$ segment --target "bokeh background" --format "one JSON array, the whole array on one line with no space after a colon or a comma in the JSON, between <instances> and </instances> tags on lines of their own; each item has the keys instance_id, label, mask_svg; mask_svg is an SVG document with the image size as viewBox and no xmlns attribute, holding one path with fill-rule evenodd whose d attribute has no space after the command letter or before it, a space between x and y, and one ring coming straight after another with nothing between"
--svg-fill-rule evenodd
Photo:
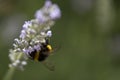
<instances>
[{"instance_id":1,"label":"bokeh background","mask_svg":"<svg viewBox=\"0 0 120 80\"><path fill-rule=\"evenodd\" d=\"M30 60L28 61L28 65L26 66L24 71L22 71L16 70L14 76L13 75L13 80L120 80L120 0L52 0L53 2L58 4L60 6L62 13L62 17L56 23L52 29L53 31L53 35L51 40L51 44L56 46L60 46L57 50L53 56L49 57L49 61L54 63L56 67L56 71L52 72L47 69L40 63L35 62ZM0 80L3 78L8 69L8 65L10 62L8 56L10 47L11 49L14 38L18 37L22 28L24 21L34 18L34 12L44 5L45 0L0 0Z\"/></svg>"}]
</instances>

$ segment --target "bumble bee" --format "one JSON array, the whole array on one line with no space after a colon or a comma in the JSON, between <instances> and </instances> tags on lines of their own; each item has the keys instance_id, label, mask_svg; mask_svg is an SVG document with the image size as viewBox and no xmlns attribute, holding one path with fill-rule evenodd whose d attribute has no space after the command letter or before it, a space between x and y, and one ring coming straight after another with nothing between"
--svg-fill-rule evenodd
<instances>
[{"instance_id":1,"label":"bumble bee","mask_svg":"<svg viewBox=\"0 0 120 80\"><path fill-rule=\"evenodd\" d=\"M43 65L49 69L49 70L53 71L54 69L54 65L49 62L46 60L49 55L50 55L53 50L50 44L49 43L48 39L46 39L45 43L42 43L40 47L42 48L38 51L35 49L31 52L28 53L29 57L33 60L41 62L43 64L45 64Z\"/></svg>"}]
</instances>

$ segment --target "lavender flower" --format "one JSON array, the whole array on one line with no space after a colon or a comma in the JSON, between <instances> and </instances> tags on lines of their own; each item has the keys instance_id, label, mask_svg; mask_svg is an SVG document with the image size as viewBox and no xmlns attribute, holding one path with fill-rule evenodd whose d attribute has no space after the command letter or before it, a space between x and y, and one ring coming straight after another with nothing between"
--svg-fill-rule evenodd
<instances>
[{"instance_id":1,"label":"lavender flower","mask_svg":"<svg viewBox=\"0 0 120 80\"><path fill-rule=\"evenodd\" d=\"M47 22L51 20L55 20L61 17L61 13L60 9L57 4L51 4L53 3L49 0L47 0L44 5L44 7L36 12L35 15L36 19L41 23L43 23Z\"/></svg>"},{"instance_id":2,"label":"lavender flower","mask_svg":"<svg viewBox=\"0 0 120 80\"><path fill-rule=\"evenodd\" d=\"M47 36L50 37L52 36L52 31L48 30L50 31L47 31Z\"/></svg>"},{"instance_id":3,"label":"lavender flower","mask_svg":"<svg viewBox=\"0 0 120 80\"><path fill-rule=\"evenodd\" d=\"M23 25L23 29L28 29L28 27L32 26L32 25L31 21L25 21L25 24Z\"/></svg>"},{"instance_id":4,"label":"lavender flower","mask_svg":"<svg viewBox=\"0 0 120 80\"><path fill-rule=\"evenodd\" d=\"M22 30L20 36L20 38L24 39L26 37L26 33L25 30Z\"/></svg>"},{"instance_id":5,"label":"lavender flower","mask_svg":"<svg viewBox=\"0 0 120 80\"><path fill-rule=\"evenodd\" d=\"M10 63L9 67L15 67L20 69L23 70L23 68L26 64L27 66L28 54L29 52L30 54L33 50L37 50L37 51L41 50L41 44L44 43L46 38L50 38L52 35L51 27L54 25L56 19L60 18L61 16L61 12L57 4L51 4L53 3L49 0L47 0L42 8L37 11L36 11L35 15L35 19L33 19L29 21L25 21L25 24L24 22L23 27L20 34L19 38L15 38L14 41L13 45L13 49L10 49L10 52L9 57L11 61L11 65Z\"/></svg>"},{"instance_id":6,"label":"lavender flower","mask_svg":"<svg viewBox=\"0 0 120 80\"><path fill-rule=\"evenodd\" d=\"M38 51L41 50L41 46L40 48L41 45L34 45L34 49Z\"/></svg>"},{"instance_id":7,"label":"lavender flower","mask_svg":"<svg viewBox=\"0 0 120 80\"><path fill-rule=\"evenodd\" d=\"M51 6L51 9L49 15L52 20L55 20L61 17L61 12L57 4L55 4Z\"/></svg>"},{"instance_id":8,"label":"lavender flower","mask_svg":"<svg viewBox=\"0 0 120 80\"><path fill-rule=\"evenodd\" d=\"M49 0L46 0L45 4L43 5L47 8L49 8L52 4L53 3Z\"/></svg>"}]
</instances>

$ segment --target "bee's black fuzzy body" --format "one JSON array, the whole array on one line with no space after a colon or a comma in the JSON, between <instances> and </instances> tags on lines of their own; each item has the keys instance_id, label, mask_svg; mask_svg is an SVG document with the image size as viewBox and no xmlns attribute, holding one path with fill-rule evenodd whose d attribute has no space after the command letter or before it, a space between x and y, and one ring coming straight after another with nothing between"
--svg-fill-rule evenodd
<instances>
[{"instance_id":1,"label":"bee's black fuzzy body","mask_svg":"<svg viewBox=\"0 0 120 80\"><path fill-rule=\"evenodd\" d=\"M32 52L28 53L28 54L32 60L38 61L42 62L43 61L48 57L52 50L52 48L50 44L49 45L48 40L46 40L46 42L41 44L40 48L41 46L41 48L38 52L35 48Z\"/></svg>"}]
</instances>

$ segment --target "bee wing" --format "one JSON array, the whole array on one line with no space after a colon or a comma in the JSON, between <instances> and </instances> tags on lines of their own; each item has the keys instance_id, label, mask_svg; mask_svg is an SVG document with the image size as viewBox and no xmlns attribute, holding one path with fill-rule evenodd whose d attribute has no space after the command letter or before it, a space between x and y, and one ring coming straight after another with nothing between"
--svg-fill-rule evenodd
<instances>
[{"instance_id":1,"label":"bee wing","mask_svg":"<svg viewBox=\"0 0 120 80\"><path fill-rule=\"evenodd\" d=\"M41 62L46 68L47 68L51 71L54 71L55 69L55 68L54 64L46 60Z\"/></svg>"}]
</instances>

